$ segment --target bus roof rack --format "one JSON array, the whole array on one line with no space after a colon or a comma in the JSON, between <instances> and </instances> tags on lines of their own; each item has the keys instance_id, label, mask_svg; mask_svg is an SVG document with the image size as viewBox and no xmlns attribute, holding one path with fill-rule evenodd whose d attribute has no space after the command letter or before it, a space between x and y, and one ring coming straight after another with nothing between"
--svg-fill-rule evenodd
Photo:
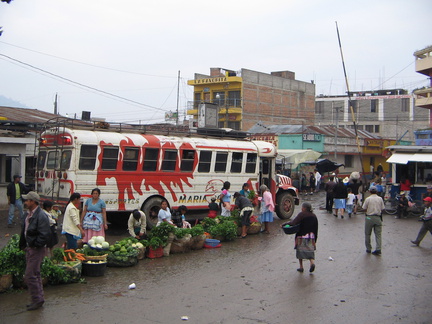
<instances>
[{"instance_id":1,"label":"bus roof rack","mask_svg":"<svg viewBox=\"0 0 432 324\"><path fill-rule=\"evenodd\" d=\"M197 134L201 135L217 137L241 138L246 138L250 136L250 133L242 131L239 131L228 128L198 128L197 130Z\"/></svg>"}]
</instances>

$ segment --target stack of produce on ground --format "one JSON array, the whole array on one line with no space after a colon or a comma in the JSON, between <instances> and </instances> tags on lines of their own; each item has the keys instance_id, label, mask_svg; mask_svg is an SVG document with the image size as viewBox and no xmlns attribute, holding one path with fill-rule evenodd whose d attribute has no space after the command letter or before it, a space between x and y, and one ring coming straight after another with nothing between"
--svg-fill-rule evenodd
<instances>
[{"instance_id":1,"label":"stack of produce on ground","mask_svg":"<svg viewBox=\"0 0 432 324\"><path fill-rule=\"evenodd\" d=\"M217 216L216 218L203 218L202 225L205 231L211 235L211 238L216 239L220 241L228 241L232 240L237 237L237 229L239 222L239 218L236 216L225 217L221 216Z\"/></svg>"},{"instance_id":2,"label":"stack of produce on ground","mask_svg":"<svg viewBox=\"0 0 432 324\"><path fill-rule=\"evenodd\" d=\"M135 265L138 263L138 259L139 249L144 247L144 245L134 238L126 238L121 240L110 246L109 246L107 259L108 263L108 266L115 267L126 267Z\"/></svg>"},{"instance_id":3,"label":"stack of produce on ground","mask_svg":"<svg viewBox=\"0 0 432 324\"><path fill-rule=\"evenodd\" d=\"M146 240L139 241L135 238L127 237L111 245L101 236L94 236L82 248L77 250L58 248L51 249L52 258L45 257L41 267L41 272L44 282L54 285L76 282L80 281L82 271L90 276L104 275L106 266L117 267L124 267L136 265L139 259L143 259L145 250L158 253L149 253L153 257L166 256L170 253L181 253L203 248L206 238L211 238L223 241L234 239L237 235L237 229L240 223L240 218L234 212L232 217L205 218L201 224L188 229L178 228L168 223L163 223L149 232ZM6 288L0 287L0 291L7 290L10 286L9 281L11 277L15 288L21 288L25 286L23 281L25 269L25 252L19 249L19 234L14 234L5 247L0 250L0 283L5 282ZM260 224L254 220L249 228L260 228ZM86 269L82 270L83 265Z\"/></svg>"}]
</instances>

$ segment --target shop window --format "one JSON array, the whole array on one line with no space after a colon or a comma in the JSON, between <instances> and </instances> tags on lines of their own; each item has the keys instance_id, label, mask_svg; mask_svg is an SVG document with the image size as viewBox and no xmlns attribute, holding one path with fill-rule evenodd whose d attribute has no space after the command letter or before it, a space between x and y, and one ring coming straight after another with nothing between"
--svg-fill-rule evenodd
<instances>
[{"instance_id":1,"label":"shop window","mask_svg":"<svg viewBox=\"0 0 432 324\"><path fill-rule=\"evenodd\" d=\"M352 155L345 155L344 160L345 168L349 168L353 167L353 161L354 156Z\"/></svg>"},{"instance_id":2,"label":"shop window","mask_svg":"<svg viewBox=\"0 0 432 324\"><path fill-rule=\"evenodd\" d=\"M378 104L378 100L377 99L373 99L372 101L371 99L371 113L376 113L377 111Z\"/></svg>"}]
</instances>

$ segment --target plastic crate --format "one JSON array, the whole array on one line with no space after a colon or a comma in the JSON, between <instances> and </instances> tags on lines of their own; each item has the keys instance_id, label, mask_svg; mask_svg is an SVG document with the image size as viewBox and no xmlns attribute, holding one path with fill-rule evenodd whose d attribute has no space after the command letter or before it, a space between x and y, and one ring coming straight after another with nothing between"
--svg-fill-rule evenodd
<instances>
[{"instance_id":1,"label":"plastic crate","mask_svg":"<svg viewBox=\"0 0 432 324\"><path fill-rule=\"evenodd\" d=\"M155 249L148 247L146 252L146 256L149 258L158 258L163 257L163 247L159 247Z\"/></svg>"}]
</instances>

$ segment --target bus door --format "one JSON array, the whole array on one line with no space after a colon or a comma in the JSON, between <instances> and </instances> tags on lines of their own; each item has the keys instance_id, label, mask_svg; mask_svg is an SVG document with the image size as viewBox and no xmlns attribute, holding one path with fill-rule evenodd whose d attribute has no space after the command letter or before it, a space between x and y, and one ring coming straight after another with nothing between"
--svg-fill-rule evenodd
<instances>
[{"instance_id":1,"label":"bus door","mask_svg":"<svg viewBox=\"0 0 432 324\"><path fill-rule=\"evenodd\" d=\"M55 201L69 196L70 186L66 185L65 181L67 177L66 171L69 169L71 160L72 149L55 149L46 151L46 162L44 176L43 174L42 195L50 198Z\"/></svg>"},{"instance_id":2,"label":"bus door","mask_svg":"<svg viewBox=\"0 0 432 324\"><path fill-rule=\"evenodd\" d=\"M272 164L272 159L264 157L260 157L260 173L259 177L260 177L259 181L260 185L266 185L270 190L271 186Z\"/></svg>"}]
</instances>

